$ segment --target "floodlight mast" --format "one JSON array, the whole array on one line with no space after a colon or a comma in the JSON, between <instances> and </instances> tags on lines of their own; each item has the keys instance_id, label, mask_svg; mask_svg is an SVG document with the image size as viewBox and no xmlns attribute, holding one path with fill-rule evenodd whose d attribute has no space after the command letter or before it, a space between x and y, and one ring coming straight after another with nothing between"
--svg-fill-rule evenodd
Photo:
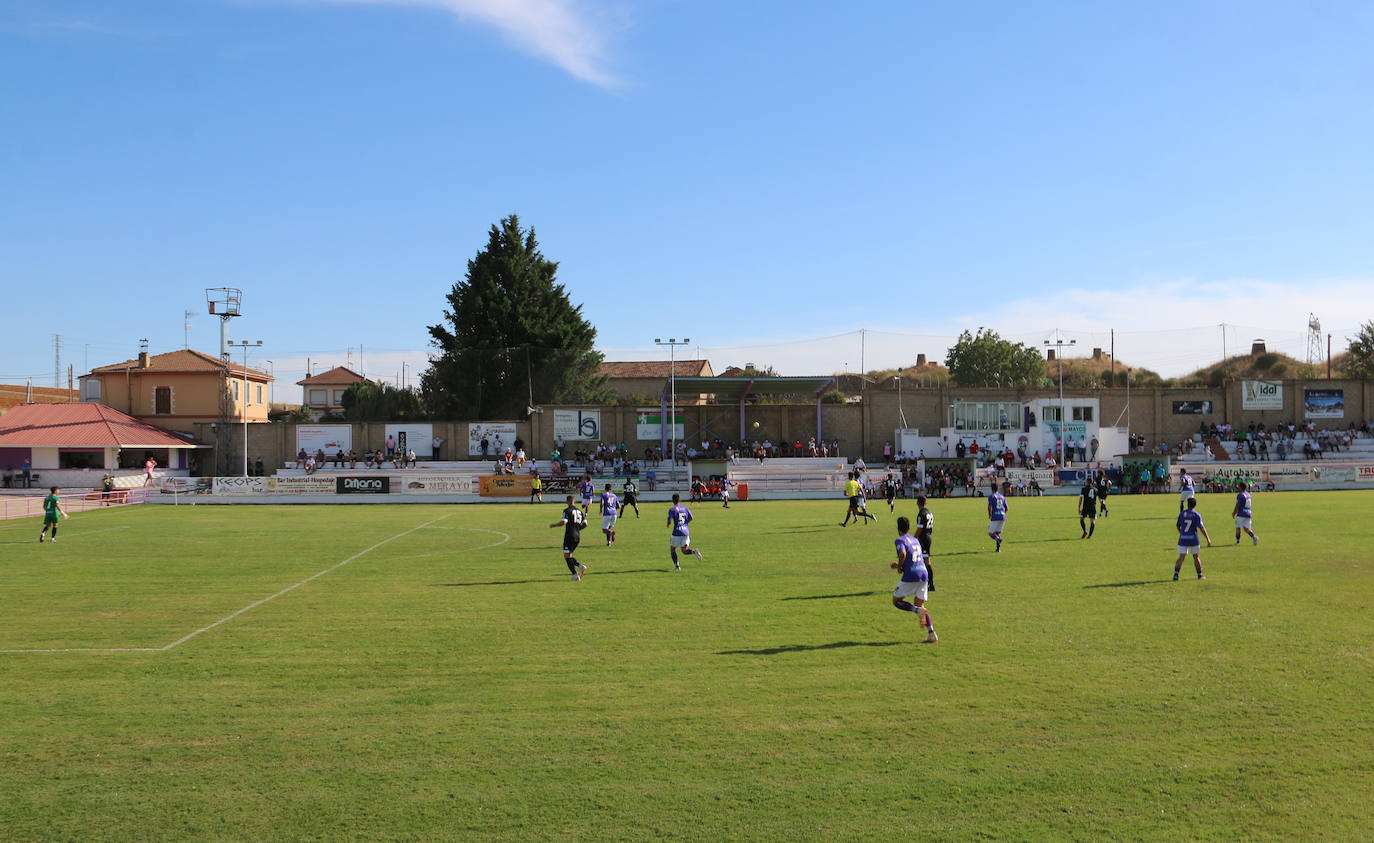
<instances>
[{"instance_id":1,"label":"floodlight mast","mask_svg":"<svg viewBox=\"0 0 1374 843\"><path fill-rule=\"evenodd\" d=\"M208 313L221 319L221 345L220 356L227 360L230 356L229 320L241 315L241 305L242 291L237 288L226 288L210 288L206 290Z\"/></svg>"},{"instance_id":2,"label":"floodlight mast","mask_svg":"<svg viewBox=\"0 0 1374 843\"><path fill-rule=\"evenodd\" d=\"M665 341L659 338L654 339L655 344L661 346L667 345L670 349L670 394L669 417L670 445L669 456L672 461L674 482L676 478L676 438L675 383L675 347L690 345L690 338L684 337L681 341L671 337Z\"/></svg>"}]
</instances>

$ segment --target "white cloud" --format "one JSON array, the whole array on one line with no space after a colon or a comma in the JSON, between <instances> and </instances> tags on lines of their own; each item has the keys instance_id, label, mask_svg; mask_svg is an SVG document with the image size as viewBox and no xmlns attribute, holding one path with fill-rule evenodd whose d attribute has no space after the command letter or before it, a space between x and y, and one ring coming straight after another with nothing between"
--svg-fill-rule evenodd
<instances>
[{"instance_id":1,"label":"white cloud","mask_svg":"<svg viewBox=\"0 0 1374 843\"><path fill-rule=\"evenodd\" d=\"M474 21L497 30L518 49L561 68L576 78L604 88L619 88L622 81L609 70L607 28L604 16L600 19L580 0L313 0L320 3L408 6L435 9L449 13L464 21Z\"/></svg>"}]
</instances>

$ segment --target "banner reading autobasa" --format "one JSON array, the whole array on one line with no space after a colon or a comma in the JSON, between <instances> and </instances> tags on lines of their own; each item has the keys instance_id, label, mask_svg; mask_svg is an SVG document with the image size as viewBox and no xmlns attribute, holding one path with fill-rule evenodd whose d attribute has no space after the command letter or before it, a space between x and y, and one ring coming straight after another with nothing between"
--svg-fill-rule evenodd
<instances>
[{"instance_id":1,"label":"banner reading autobasa","mask_svg":"<svg viewBox=\"0 0 1374 843\"><path fill-rule=\"evenodd\" d=\"M1283 410L1283 386L1281 381L1242 380L1242 408L1246 410Z\"/></svg>"},{"instance_id":2,"label":"banner reading autobasa","mask_svg":"<svg viewBox=\"0 0 1374 843\"><path fill-rule=\"evenodd\" d=\"M463 474L426 474L422 477L409 478L404 482L402 490L404 494L427 495L456 494L470 494L476 491L472 476Z\"/></svg>"},{"instance_id":3,"label":"banner reading autobasa","mask_svg":"<svg viewBox=\"0 0 1374 843\"><path fill-rule=\"evenodd\" d=\"M529 475L485 475L480 477L480 487L479 496L484 497L528 497L531 492L531 481Z\"/></svg>"},{"instance_id":4,"label":"banner reading autobasa","mask_svg":"<svg viewBox=\"0 0 1374 843\"><path fill-rule=\"evenodd\" d=\"M596 441L601 440L601 417L600 410L554 410L554 437L567 441L575 440Z\"/></svg>"}]
</instances>

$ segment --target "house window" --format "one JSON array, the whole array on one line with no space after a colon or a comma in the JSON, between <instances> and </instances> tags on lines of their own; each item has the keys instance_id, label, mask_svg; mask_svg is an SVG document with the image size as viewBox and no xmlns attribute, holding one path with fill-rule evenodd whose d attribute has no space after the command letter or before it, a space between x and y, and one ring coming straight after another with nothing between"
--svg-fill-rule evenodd
<instances>
[{"instance_id":1,"label":"house window","mask_svg":"<svg viewBox=\"0 0 1374 843\"><path fill-rule=\"evenodd\" d=\"M172 410L172 391L170 387L155 387L154 402L154 414L171 414Z\"/></svg>"},{"instance_id":2,"label":"house window","mask_svg":"<svg viewBox=\"0 0 1374 843\"><path fill-rule=\"evenodd\" d=\"M325 406L327 402L327 390L323 389L310 389L309 392L308 402L310 406Z\"/></svg>"},{"instance_id":3,"label":"house window","mask_svg":"<svg viewBox=\"0 0 1374 843\"><path fill-rule=\"evenodd\" d=\"M94 377L83 380L83 401L100 401L101 395L101 381L97 378Z\"/></svg>"},{"instance_id":4,"label":"house window","mask_svg":"<svg viewBox=\"0 0 1374 843\"><path fill-rule=\"evenodd\" d=\"M342 401L346 390L341 390L335 389L333 395L334 393L334 398L333 403L338 406L342 406Z\"/></svg>"},{"instance_id":5,"label":"house window","mask_svg":"<svg viewBox=\"0 0 1374 843\"><path fill-rule=\"evenodd\" d=\"M255 403L261 405L263 402L262 385L255 385Z\"/></svg>"},{"instance_id":6,"label":"house window","mask_svg":"<svg viewBox=\"0 0 1374 843\"><path fill-rule=\"evenodd\" d=\"M240 395L239 384L240 383L236 380L231 381L232 393L232 397L235 401L239 400Z\"/></svg>"},{"instance_id":7,"label":"house window","mask_svg":"<svg viewBox=\"0 0 1374 843\"><path fill-rule=\"evenodd\" d=\"M1074 421L1093 421L1093 408L1090 406L1078 406L1072 408L1072 416Z\"/></svg>"},{"instance_id":8,"label":"house window","mask_svg":"<svg viewBox=\"0 0 1374 843\"><path fill-rule=\"evenodd\" d=\"M1041 417L1045 421L1050 421L1057 422L1061 420L1061 408L1056 405L1046 405L1042 407Z\"/></svg>"}]
</instances>

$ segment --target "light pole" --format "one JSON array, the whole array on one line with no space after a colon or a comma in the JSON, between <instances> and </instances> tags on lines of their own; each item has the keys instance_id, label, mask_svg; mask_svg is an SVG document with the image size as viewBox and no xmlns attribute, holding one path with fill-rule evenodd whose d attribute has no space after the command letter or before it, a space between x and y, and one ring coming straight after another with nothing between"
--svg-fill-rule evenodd
<instances>
[{"instance_id":1,"label":"light pole","mask_svg":"<svg viewBox=\"0 0 1374 843\"><path fill-rule=\"evenodd\" d=\"M899 399L899 422L904 430L907 426L902 405L902 375L903 369L899 368L894 378L897 384Z\"/></svg>"},{"instance_id":2,"label":"light pole","mask_svg":"<svg viewBox=\"0 0 1374 843\"><path fill-rule=\"evenodd\" d=\"M236 343L232 340L228 343L231 347L236 345L242 347L244 360L242 373L243 387L241 399L243 427L243 474L245 478L249 476L248 467L249 463L248 456L248 432L247 409L249 397L249 391L247 361L247 351L250 346L255 346L259 348L264 344L260 339L251 344L247 339Z\"/></svg>"},{"instance_id":3,"label":"light pole","mask_svg":"<svg viewBox=\"0 0 1374 843\"><path fill-rule=\"evenodd\" d=\"M1043 342L1047 346L1052 345L1056 347L1056 357L1058 361L1059 375L1059 407L1060 411L1059 426L1059 465L1061 469L1064 465L1064 442L1067 432L1064 401L1063 382L1062 349L1066 343L1059 331L1056 328L1056 337L1054 341L1047 340ZM1067 344L1071 346L1076 344L1076 340L1069 340Z\"/></svg>"},{"instance_id":4,"label":"light pole","mask_svg":"<svg viewBox=\"0 0 1374 843\"><path fill-rule=\"evenodd\" d=\"M265 360L265 361L269 367L269 375L272 379L269 383L269 399L268 403L269 411L274 400L274 383L275 379L274 370L274 361L270 360Z\"/></svg>"},{"instance_id":5,"label":"light pole","mask_svg":"<svg viewBox=\"0 0 1374 843\"><path fill-rule=\"evenodd\" d=\"M668 346L670 350L670 404L669 408L670 442L670 451L669 455L673 466L673 477L676 478L676 458L675 421L676 417L675 408L675 349L679 346L687 346L691 342L690 338L684 337L681 341L671 337L665 341L656 337L655 344L661 346Z\"/></svg>"}]
</instances>

